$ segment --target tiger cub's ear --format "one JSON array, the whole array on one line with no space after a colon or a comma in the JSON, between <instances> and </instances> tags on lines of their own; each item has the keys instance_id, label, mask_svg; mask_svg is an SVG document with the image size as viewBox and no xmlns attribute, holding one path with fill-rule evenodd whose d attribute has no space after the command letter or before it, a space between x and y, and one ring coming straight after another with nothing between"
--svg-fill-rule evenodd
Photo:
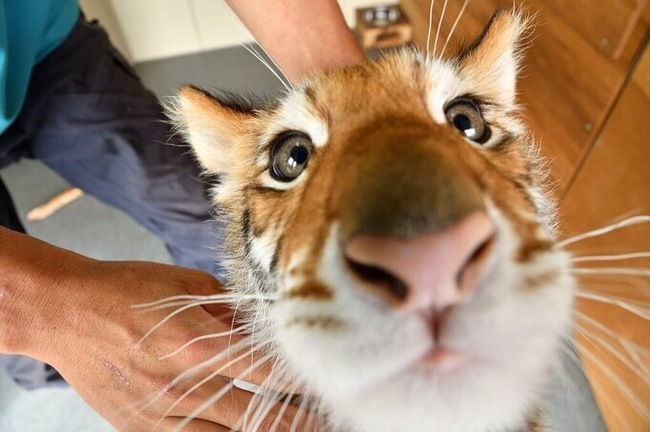
<instances>
[{"instance_id":1,"label":"tiger cub's ear","mask_svg":"<svg viewBox=\"0 0 650 432\"><path fill-rule=\"evenodd\" d=\"M461 51L459 58L459 71L462 77L471 83L472 87L476 89L476 93L504 106L510 106L515 103L516 76L520 65L521 55L521 45L531 27L531 19L526 17L520 12L512 10L503 10L495 13L483 31L474 41Z\"/></svg>"},{"instance_id":2,"label":"tiger cub's ear","mask_svg":"<svg viewBox=\"0 0 650 432\"><path fill-rule=\"evenodd\" d=\"M171 110L172 119L188 140L199 162L208 173L219 173L225 171L232 161L232 149L249 130L249 121L254 115L252 110L240 103L231 103L225 102L213 95L194 87L186 86L181 89Z\"/></svg>"}]
</instances>

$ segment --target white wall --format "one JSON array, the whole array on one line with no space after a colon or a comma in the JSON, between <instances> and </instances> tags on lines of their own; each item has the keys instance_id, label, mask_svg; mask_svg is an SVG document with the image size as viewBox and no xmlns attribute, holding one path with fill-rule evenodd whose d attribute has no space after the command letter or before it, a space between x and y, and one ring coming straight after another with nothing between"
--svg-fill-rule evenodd
<instances>
[{"instance_id":1,"label":"white wall","mask_svg":"<svg viewBox=\"0 0 650 432\"><path fill-rule=\"evenodd\" d=\"M82 0L82 3L101 3L113 14L119 24L114 30L122 34L131 60L138 62L235 45L252 40L249 33L230 10L223 0ZM382 3L382 0L338 0L341 6L349 26L354 25L354 8ZM100 16L101 22L106 21Z\"/></svg>"}]
</instances>

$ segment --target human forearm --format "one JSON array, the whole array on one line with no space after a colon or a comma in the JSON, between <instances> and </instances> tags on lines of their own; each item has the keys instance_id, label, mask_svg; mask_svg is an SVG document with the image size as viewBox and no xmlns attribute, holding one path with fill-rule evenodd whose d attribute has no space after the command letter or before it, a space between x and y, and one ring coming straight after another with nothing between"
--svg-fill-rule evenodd
<instances>
[{"instance_id":1,"label":"human forearm","mask_svg":"<svg viewBox=\"0 0 650 432\"><path fill-rule=\"evenodd\" d=\"M263 1L251 0L226 0L230 6L291 81L296 83L314 72L325 71L341 66L357 63L364 59L364 55L353 34L347 26L341 13L338 3L334 0L267 0Z\"/></svg>"},{"instance_id":2,"label":"human forearm","mask_svg":"<svg viewBox=\"0 0 650 432\"><path fill-rule=\"evenodd\" d=\"M25 235L0 227L0 353L23 354L38 358L49 357L45 349L56 343L57 329L66 315L65 311L57 307L66 304L66 292L60 292L57 288L63 278L71 278L73 273L91 264L93 260L53 246Z\"/></svg>"},{"instance_id":3,"label":"human forearm","mask_svg":"<svg viewBox=\"0 0 650 432\"><path fill-rule=\"evenodd\" d=\"M211 275L200 271L149 262L107 262L90 259L0 227L0 353L27 355L53 365L88 404L120 430L152 430L158 421L162 422L158 430L173 430L182 416L189 414L201 402L231 382L229 376L217 377L194 392L194 396L181 401L177 398L185 392L193 381L178 383L172 391L166 388L172 379L241 340L243 336L234 332L230 335L232 316L221 321L200 307L193 307L167 321L163 327L140 342L143 336L170 313L173 309L146 311L135 310L132 306L177 296L223 294L222 287ZM215 430L217 424L233 426L232 418L239 419L242 401L251 397L246 392L232 388L228 397L200 415L188 430ZM237 376L249 367L250 356L243 361L233 362L223 373ZM266 369L260 369L241 377L259 384L266 378ZM161 356L173 352L190 340L196 341L177 355L161 360ZM160 397L156 403L141 411L141 403ZM199 340L205 334L230 334L224 337ZM226 306L213 311L217 315L229 313ZM225 360L212 366L219 368Z\"/></svg>"}]
</instances>

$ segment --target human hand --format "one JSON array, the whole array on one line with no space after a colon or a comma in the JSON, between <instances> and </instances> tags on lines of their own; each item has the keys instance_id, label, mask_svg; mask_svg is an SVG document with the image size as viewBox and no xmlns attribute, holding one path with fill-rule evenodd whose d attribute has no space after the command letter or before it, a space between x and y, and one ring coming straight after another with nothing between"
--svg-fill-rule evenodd
<instances>
[{"instance_id":1,"label":"human hand","mask_svg":"<svg viewBox=\"0 0 650 432\"><path fill-rule=\"evenodd\" d=\"M198 431L236 428L253 395L231 386L231 378L245 374L242 378L253 383L262 384L268 372L264 366L250 370L251 362L257 362L258 356L235 350L196 375L170 386L174 379L198 364L239 344L248 347L244 334L230 334L232 316L220 320L201 307L190 308L174 316L140 342L143 336L169 314L169 310L139 311L132 306L179 295L212 295L222 292L222 288L212 276L199 271L146 262L103 262L92 260L21 235L0 230L0 245L12 244L14 248L9 255L6 247L0 248L0 352L28 355L53 365L89 405L119 430L173 430L186 416L196 416L184 430ZM278 430L288 430L297 410L291 405L284 412ZM217 333L227 336L197 341L174 355L161 359L197 337ZM194 415L194 410L220 390L225 396ZM271 410L262 428L271 426L281 408L279 404ZM216 376L186 396L186 391L205 377L217 371ZM228 308L216 308L212 313L228 315ZM229 360L239 359L228 366Z\"/></svg>"}]
</instances>

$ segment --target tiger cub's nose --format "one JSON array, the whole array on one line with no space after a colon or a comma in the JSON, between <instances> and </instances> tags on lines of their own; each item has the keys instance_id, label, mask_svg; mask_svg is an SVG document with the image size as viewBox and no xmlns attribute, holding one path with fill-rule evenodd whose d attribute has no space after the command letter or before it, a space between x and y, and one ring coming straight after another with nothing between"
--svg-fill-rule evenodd
<instances>
[{"instance_id":1,"label":"tiger cub's nose","mask_svg":"<svg viewBox=\"0 0 650 432\"><path fill-rule=\"evenodd\" d=\"M494 237L494 226L487 214L483 211L477 211L467 215L442 231L421 235L406 239L367 235L359 235L354 237L344 245L344 254L348 264L354 275L361 279L364 287L385 300L392 306L413 310L427 310L432 308L440 311L463 301L475 288L484 272L489 257Z\"/></svg>"}]
</instances>

